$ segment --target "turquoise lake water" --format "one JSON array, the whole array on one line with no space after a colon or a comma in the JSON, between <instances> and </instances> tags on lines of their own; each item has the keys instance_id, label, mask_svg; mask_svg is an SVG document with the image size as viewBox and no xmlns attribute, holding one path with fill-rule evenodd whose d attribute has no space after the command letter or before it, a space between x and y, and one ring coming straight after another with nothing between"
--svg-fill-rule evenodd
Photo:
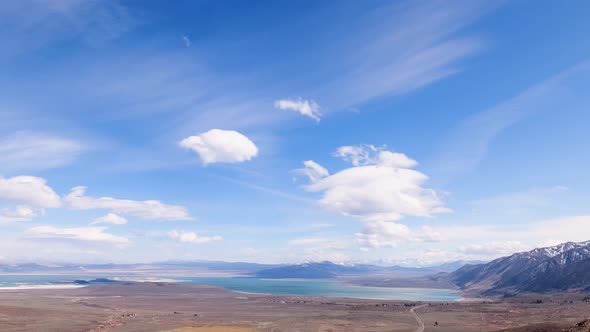
<instances>
[{"instance_id":1,"label":"turquoise lake water","mask_svg":"<svg viewBox=\"0 0 590 332\"><path fill-rule=\"evenodd\" d=\"M314 296L343 297L388 300L428 301L437 301L448 302L460 300L460 296L455 290L441 289L368 287L348 285L330 280L299 280L213 277L164 277L164 281L173 281L192 284L204 284L222 287L230 290L249 293ZM79 287L91 285L143 280L142 278L121 276L116 278L105 276L91 276L23 275L0 275L0 289L52 288L69 287Z\"/></svg>"}]
</instances>

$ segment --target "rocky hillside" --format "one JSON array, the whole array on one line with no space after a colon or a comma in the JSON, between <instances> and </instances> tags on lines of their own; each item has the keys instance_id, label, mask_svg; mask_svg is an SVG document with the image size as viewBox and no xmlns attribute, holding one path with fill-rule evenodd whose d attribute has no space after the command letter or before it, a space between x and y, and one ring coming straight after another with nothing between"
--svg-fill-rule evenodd
<instances>
[{"instance_id":1,"label":"rocky hillside","mask_svg":"<svg viewBox=\"0 0 590 332\"><path fill-rule=\"evenodd\" d=\"M586 319L586 320L580 322L574 326L571 327L567 329L563 330L563 332L590 332L590 319Z\"/></svg>"},{"instance_id":2,"label":"rocky hillside","mask_svg":"<svg viewBox=\"0 0 590 332\"><path fill-rule=\"evenodd\" d=\"M507 257L500 258L486 264L467 265L450 274L451 281L464 290L477 292L487 295L504 295L508 296L526 292L543 293L557 291L590 291L590 241L576 243L570 242L551 247L540 248L527 252L517 253Z\"/></svg>"}]
</instances>

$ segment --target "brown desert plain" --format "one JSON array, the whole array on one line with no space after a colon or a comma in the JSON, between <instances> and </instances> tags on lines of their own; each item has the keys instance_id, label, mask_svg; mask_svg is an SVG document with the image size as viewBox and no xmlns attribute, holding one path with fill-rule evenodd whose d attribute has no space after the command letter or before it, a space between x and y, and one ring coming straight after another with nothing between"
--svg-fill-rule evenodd
<instances>
[{"instance_id":1,"label":"brown desert plain","mask_svg":"<svg viewBox=\"0 0 590 332\"><path fill-rule=\"evenodd\" d=\"M560 331L581 321L590 315L590 304L579 294L566 294L551 296L525 296L497 302L477 300L464 301L452 303L432 303L336 298L268 295L239 293L212 286L162 283L129 283L131 284L103 285L65 289L7 290L0 291L0 331L127 331L221 332L288 331L437 331L441 332L484 331ZM410 311L414 308L416 316ZM588 331L581 329L572 331Z\"/></svg>"}]
</instances>

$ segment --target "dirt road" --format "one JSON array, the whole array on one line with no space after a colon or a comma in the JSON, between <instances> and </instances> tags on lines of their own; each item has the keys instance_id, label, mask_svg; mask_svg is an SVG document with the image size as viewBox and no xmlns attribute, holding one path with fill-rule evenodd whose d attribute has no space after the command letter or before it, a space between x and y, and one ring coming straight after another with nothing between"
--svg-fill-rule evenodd
<instances>
[{"instance_id":1,"label":"dirt road","mask_svg":"<svg viewBox=\"0 0 590 332\"><path fill-rule=\"evenodd\" d=\"M422 304L424 305L417 306L410 309L410 313L411 313L418 323L419 325L415 332L423 332L425 328L424 322L422 320L419 316L415 311L417 309L427 306L427 304Z\"/></svg>"}]
</instances>

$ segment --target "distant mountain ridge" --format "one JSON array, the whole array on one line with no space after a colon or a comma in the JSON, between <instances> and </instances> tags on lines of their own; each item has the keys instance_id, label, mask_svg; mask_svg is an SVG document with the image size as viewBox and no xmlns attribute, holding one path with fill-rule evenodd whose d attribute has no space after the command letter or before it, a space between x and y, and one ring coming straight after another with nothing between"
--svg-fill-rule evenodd
<instances>
[{"instance_id":1,"label":"distant mountain ridge","mask_svg":"<svg viewBox=\"0 0 590 332\"><path fill-rule=\"evenodd\" d=\"M100 264L89 264L55 263L41 264L37 263L5 264L0 263L0 273L23 274L47 273L62 274L78 274L82 275L91 274L103 274L108 275L126 272L140 274L157 274L194 275L245 276L276 279L289 278L314 279L328 279L343 276L419 276L442 272L449 272L459 265L463 265L463 262L449 262L439 266L425 267L383 266L379 265L325 262L310 262L299 264L264 264L241 262L203 261L167 261L165 262L130 264L116 264L112 263Z\"/></svg>"},{"instance_id":2,"label":"distant mountain ridge","mask_svg":"<svg viewBox=\"0 0 590 332\"><path fill-rule=\"evenodd\" d=\"M539 248L526 252L516 253L510 256L499 258L486 264L467 265L453 272L449 276L451 281L463 290L477 292L486 295L502 295L509 296L524 293L542 293L562 291L590 291L590 241L583 242L569 242L550 247Z\"/></svg>"},{"instance_id":3,"label":"distant mountain ridge","mask_svg":"<svg viewBox=\"0 0 590 332\"><path fill-rule=\"evenodd\" d=\"M118 264L113 263L99 264L48 263L50 264L28 263L14 264L4 263L0 263L0 273L9 273L13 274L18 273L28 274L43 273L68 274L115 274L123 272L127 272L140 274L144 273L148 274L169 273L182 274L183 272L190 273L230 275L248 274L265 269L283 266L279 264L263 264L239 262L203 261L165 261L167 262Z\"/></svg>"},{"instance_id":4,"label":"distant mountain ridge","mask_svg":"<svg viewBox=\"0 0 590 332\"><path fill-rule=\"evenodd\" d=\"M281 279L288 278L315 279L327 279L346 276L392 275L397 274L397 275L418 276L442 272L448 272L449 268L453 269L457 262L448 263L440 266L426 267L381 266L366 264L339 264L327 261L322 262L311 262L299 264L289 265L262 270L255 273L254 276L261 278Z\"/></svg>"}]
</instances>

